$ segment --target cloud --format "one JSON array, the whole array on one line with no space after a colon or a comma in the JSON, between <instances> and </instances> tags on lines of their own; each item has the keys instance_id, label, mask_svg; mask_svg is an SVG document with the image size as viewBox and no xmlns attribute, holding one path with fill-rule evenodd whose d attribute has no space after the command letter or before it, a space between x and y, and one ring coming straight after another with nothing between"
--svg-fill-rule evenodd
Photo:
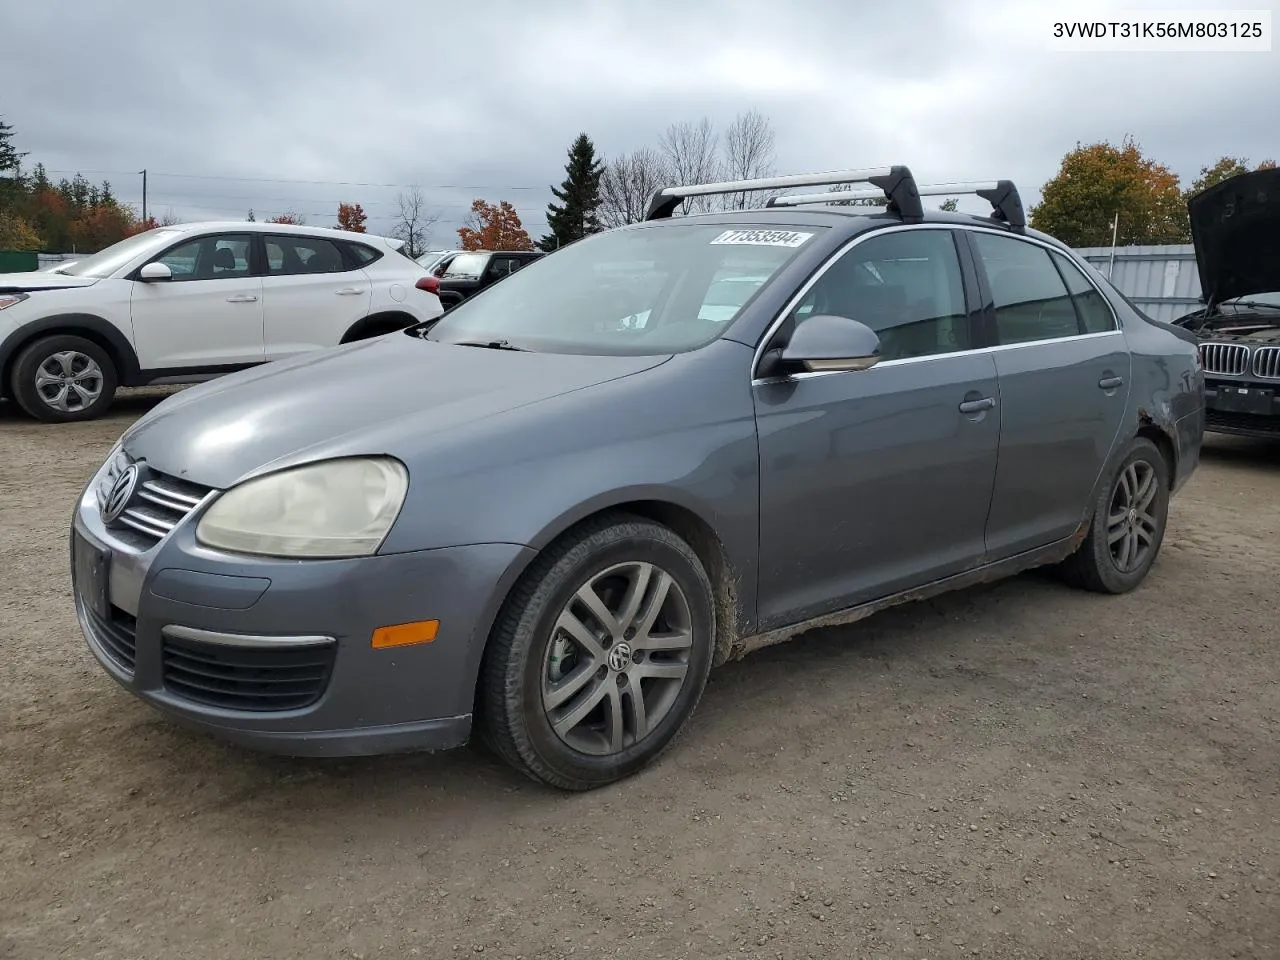
<instances>
[{"instance_id":1,"label":"cloud","mask_svg":"<svg viewBox=\"0 0 1280 960\"><path fill-rule=\"evenodd\" d=\"M535 237L544 231L548 186L561 180L568 142L584 130L610 155L654 142L669 122L708 116L722 129L741 109L760 108L774 123L781 173L908 162L922 182L1011 176L1031 202L1074 144L1135 134L1148 152L1188 180L1223 153L1261 159L1273 151L1275 54L1157 54L1067 53L1048 50L1049 22L1142 7L1168 8L1178 3L1086 3L1077 7L1005 0L836 5L817 0L623 4L595 2L492 0L482 5L397 2L363 5L274 0L269 5L230 0L210 5L135 0L124 18L109 4L78 4L74 17L57 4L8 4L0 89L23 92L0 105L32 161L110 181L124 200L140 202L141 168L148 168L151 209L191 218L299 211L315 224L331 224L339 200L361 202L374 230L390 230L398 189L418 183L441 217L433 242L448 246L473 197L511 200Z\"/></svg>"}]
</instances>

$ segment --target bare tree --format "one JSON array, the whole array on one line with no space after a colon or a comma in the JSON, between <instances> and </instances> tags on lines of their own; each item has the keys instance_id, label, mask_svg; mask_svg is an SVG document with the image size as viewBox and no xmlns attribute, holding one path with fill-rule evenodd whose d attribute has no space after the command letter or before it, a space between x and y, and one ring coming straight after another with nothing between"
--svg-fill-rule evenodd
<instances>
[{"instance_id":1,"label":"bare tree","mask_svg":"<svg viewBox=\"0 0 1280 960\"><path fill-rule=\"evenodd\" d=\"M775 173L775 133L768 118L758 111L753 109L737 115L723 137L722 175L725 180L732 181L766 177ZM768 199L740 193L719 197L721 209L740 210Z\"/></svg>"},{"instance_id":2,"label":"bare tree","mask_svg":"<svg viewBox=\"0 0 1280 960\"><path fill-rule=\"evenodd\" d=\"M708 118L704 117L696 123L686 121L671 124L659 139L658 147L678 185L714 182L719 174L719 165L717 151L717 136ZM681 213L705 212L711 209L708 197L687 198L681 206Z\"/></svg>"},{"instance_id":3,"label":"bare tree","mask_svg":"<svg viewBox=\"0 0 1280 960\"><path fill-rule=\"evenodd\" d=\"M644 218L650 198L656 190L672 184L673 177L661 152L649 147L641 147L631 153L618 156L608 163L601 179L599 216L602 224L610 228L638 222Z\"/></svg>"},{"instance_id":4,"label":"bare tree","mask_svg":"<svg viewBox=\"0 0 1280 960\"><path fill-rule=\"evenodd\" d=\"M396 222L391 235L405 242L405 252L412 258L416 258L424 252L430 237L431 229L440 217L427 212L425 199L420 189L415 185L397 195L398 210L395 218Z\"/></svg>"}]
</instances>

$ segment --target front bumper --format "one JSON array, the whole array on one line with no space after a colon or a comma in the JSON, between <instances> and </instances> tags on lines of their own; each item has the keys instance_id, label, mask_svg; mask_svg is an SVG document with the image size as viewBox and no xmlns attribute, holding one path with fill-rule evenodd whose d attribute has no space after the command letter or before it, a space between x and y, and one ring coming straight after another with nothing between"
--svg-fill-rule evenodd
<instances>
[{"instance_id":1,"label":"front bumper","mask_svg":"<svg viewBox=\"0 0 1280 960\"><path fill-rule=\"evenodd\" d=\"M1206 378L1205 407L1206 431L1220 433L1274 439L1280 439L1280 384Z\"/></svg>"},{"instance_id":2,"label":"front bumper","mask_svg":"<svg viewBox=\"0 0 1280 960\"><path fill-rule=\"evenodd\" d=\"M500 601L532 551L516 544L482 544L337 561L278 561L229 556L200 546L193 537L197 511L149 550L138 549L103 525L92 482L77 506L72 535L72 566L77 614L89 648L107 672L135 695L185 724L254 749L299 756L353 756L397 751L444 749L462 744L469 736L475 684L484 642ZM374 649L370 637L378 627L435 619L440 631L430 643Z\"/></svg>"}]
</instances>

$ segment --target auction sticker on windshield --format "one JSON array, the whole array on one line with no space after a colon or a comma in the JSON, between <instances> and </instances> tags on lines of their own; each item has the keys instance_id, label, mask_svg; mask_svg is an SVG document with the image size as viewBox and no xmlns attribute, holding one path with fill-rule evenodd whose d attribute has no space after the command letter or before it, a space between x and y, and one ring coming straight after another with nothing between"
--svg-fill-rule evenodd
<instances>
[{"instance_id":1,"label":"auction sticker on windshield","mask_svg":"<svg viewBox=\"0 0 1280 960\"><path fill-rule=\"evenodd\" d=\"M727 230L712 240L711 244L727 244L798 247L812 237L813 233L780 230L742 229L738 230Z\"/></svg>"}]
</instances>

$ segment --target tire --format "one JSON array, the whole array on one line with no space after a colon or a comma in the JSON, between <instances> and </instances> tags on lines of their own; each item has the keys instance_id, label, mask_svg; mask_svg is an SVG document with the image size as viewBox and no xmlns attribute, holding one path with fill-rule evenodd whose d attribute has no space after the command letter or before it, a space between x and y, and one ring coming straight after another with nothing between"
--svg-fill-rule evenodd
<instances>
[{"instance_id":1,"label":"tire","mask_svg":"<svg viewBox=\"0 0 1280 960\"><path fill-rule=\"evenodd\" d=\"M1062 564L1061 570L1068 582L1083 589L1101 593L1120 594L1134 589L1144 580L1159 553L1166 527L1169 499L1169 467L1158 446L1144 438L1137 438L1108 480L1094 505L1088 534L1078 550ZM1125 553L1130 548L1137 548L1137 554Z\"/></svg>"},{"instance_id":2,"label":"tire","mask_svg":"<svg viewBox=\"0 0 1280 960\"><path fill-rule=\"evenodd\" d=\"M480 735L497 754L533 780L566 790L586 791L624 779L652 762L673 740L693 712L705 687L714 652L715 612L711 582L697 556L685 541L666 527L627 515L617 515L588 524L548 549L512 589L492 633L481 670L478 702ZM613 623L592 614L582 598L591 592ZM637 597L628 617L626 602Z\"/></svg>"},{"instance_id":3,"label":"tire","mask_svg":"<svg viewBox=\"0 0 1280 960\"><path fill-rule=\"evenodd\" d=\"M60 334L36 340L20 351L12 368L10 390L18 405L30 416L43 422L56 423L90 420L101 416L111 404L118 382L118 373L109 353L92 341L76 335Z\"/></svg>"}]
</instances>

